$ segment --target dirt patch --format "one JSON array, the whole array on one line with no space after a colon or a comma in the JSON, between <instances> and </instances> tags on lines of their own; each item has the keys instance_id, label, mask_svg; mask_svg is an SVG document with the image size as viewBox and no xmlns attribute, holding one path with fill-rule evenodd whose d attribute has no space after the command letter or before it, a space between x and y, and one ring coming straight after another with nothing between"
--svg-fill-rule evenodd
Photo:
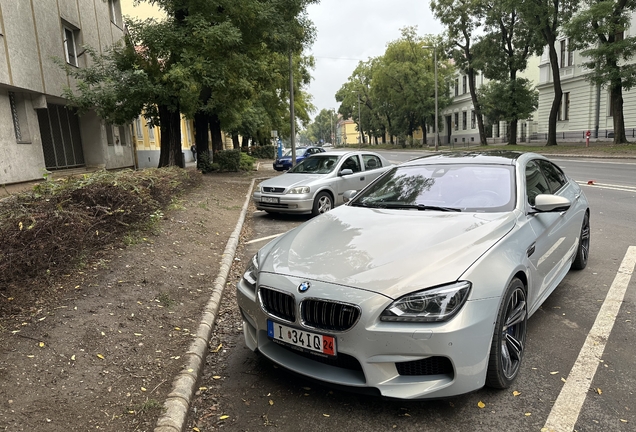
<instances>
[{"instance_id":1,"label":"dirt patch","mask_svg":"<svg viewBox=\"0 0 636 432\"><path fill-rule=\"evenodd\" d=\"M17 431L68 431L96 429L110 431L153 431L174 376L184 366L182 357L193 338L204 306L209 298L227 240L235 227L252 178L263 176L262 171L249 174L217 174L204 176L199 186L180 197L164 215L156 231L128 239L129 246L115 247L87 259L85 267L49 281L16 283L0 288L0 430ZM218 320L226 320L223 309Z\"/></svg>"}]
</instances>

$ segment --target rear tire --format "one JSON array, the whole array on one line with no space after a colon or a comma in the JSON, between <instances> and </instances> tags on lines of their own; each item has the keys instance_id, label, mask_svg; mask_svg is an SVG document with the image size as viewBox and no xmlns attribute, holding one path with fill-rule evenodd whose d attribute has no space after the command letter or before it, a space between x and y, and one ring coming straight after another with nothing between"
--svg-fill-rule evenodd
<instances>
[{"instance_id":1,"label":"rear tire","mask_svg":"<svg viewBox=\"0 0 636 432\"><path fill-rule=\"evenodd\" d=\"M333 204L333 199L329 193L325 191L318 193L314 201L312 212L312 215L315 216L325 213L333 209L334 205Z\"/></svg>"},{"instance_id":2,"label":"rear tire","mask_svg":"<svg viewBox=\"0 0 636 432\"><path fill-rule=\"evenodd\" d=\"M525 288L520 279L514 278L506 289L500 309L498 313L492 342L486 380L486 385L493 388L502 389L510 387L518 375L525 347L527 327L527 305Z\"/></svg>"},{"instance_id":3,"label":"rear tire","mask_svg":"<svg viewBox=\"0 0 636 432\"><path fill-rule=\"evenodd\" d=\"M590 238L590 233L589 214L586 210L583 221L580 236L579 243L576 256L572 264L572 269L581 270L585 268L587 264L589 256Z\"/></svg>"}]
</instances>

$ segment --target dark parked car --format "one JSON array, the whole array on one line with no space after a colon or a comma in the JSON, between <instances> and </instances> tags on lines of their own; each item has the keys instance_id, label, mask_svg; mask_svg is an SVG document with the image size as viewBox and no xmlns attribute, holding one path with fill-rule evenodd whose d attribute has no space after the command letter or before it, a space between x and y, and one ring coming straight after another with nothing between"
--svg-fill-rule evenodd
<instances>
[{"instance_id":1,"label":"dark parked car","mask_svg":"<svg viewBox=\"0 0 636 432\"><path fill-rule=\"evenodd\" d=\"M290 169L292 166L292 150L288 149L281 158L277 158L274 162L273 166L275 170L280 171L284 171ZM309 147L296 147L296 163L300 162L310 155L325 152L324 148L313 146Z\"/></svg>"}]
</instances>

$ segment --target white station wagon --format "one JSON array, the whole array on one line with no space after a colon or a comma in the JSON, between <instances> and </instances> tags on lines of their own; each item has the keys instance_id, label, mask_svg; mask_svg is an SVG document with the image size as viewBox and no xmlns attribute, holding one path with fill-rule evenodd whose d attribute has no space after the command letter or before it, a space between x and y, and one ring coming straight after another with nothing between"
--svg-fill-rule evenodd
<instances>
[{"instance_id":1,"label":"white station wagon","mask_svg":"<svg viewBox=\"0 0 636 432\"><path fill-rule=\"evenodd\" d=\"M292 213L309 213L316 215L324 213L343 203L343 193L348 190L361 190L387 170L391 163L379 154L367 151L356 151L338 152L334 151L312 155L282 175L263 181L255 189L253 196L254 203L257 209L269 212Z\"/></svg>"}]
</instances>

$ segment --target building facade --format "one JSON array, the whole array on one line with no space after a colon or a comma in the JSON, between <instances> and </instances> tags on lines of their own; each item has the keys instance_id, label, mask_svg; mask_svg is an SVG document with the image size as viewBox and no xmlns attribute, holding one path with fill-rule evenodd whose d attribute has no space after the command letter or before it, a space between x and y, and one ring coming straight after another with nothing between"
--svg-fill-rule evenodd
<instances>
[{"instance_id":1,"label":"building facade","mask_svg":"<svg viewBox=\"0 0 636 432\"><path fill-rule=\"evenodd\" d=\"M470 93L467 74L458 72L449 90L453 100L452 104L440 111L440 141L442 145L459 146L479 145L479 132L474 107ZM531 118L518 122L517 138L519 142L524 142L538 135L538 119L540 115L539 108ZM490 122L486 120L485 124L487 141L491 143L507 142L508 126L506 122ZM529 57L526 70L518 75L531 81L538 88L540 71L539 66L540 60L538 56ZM482 85L487 84L489 80L479 73L475 77L475 88L479 89ZM434 145L434 139L429 128L428 145Z\"/></svg>"},{"instance_id":2,"label":"building facade","mask_svg":"<svg viewBox=\"0 0 636 432\"><path fill-rule=\"evenodd\" d=\"M66 73L62 65L74 68L85 67L90 60L83 47L90 46L100 53L121 39L125 33L119 0L0 0L0 184L13 183L41 179L45 171L85 167L96 167L112 169L134 166L134 152L130 125L109 125L92 111L80 116L65 105L67 101L61 97L65 87L73 87L75 83Z\"/></svg>"}]
</instances>

